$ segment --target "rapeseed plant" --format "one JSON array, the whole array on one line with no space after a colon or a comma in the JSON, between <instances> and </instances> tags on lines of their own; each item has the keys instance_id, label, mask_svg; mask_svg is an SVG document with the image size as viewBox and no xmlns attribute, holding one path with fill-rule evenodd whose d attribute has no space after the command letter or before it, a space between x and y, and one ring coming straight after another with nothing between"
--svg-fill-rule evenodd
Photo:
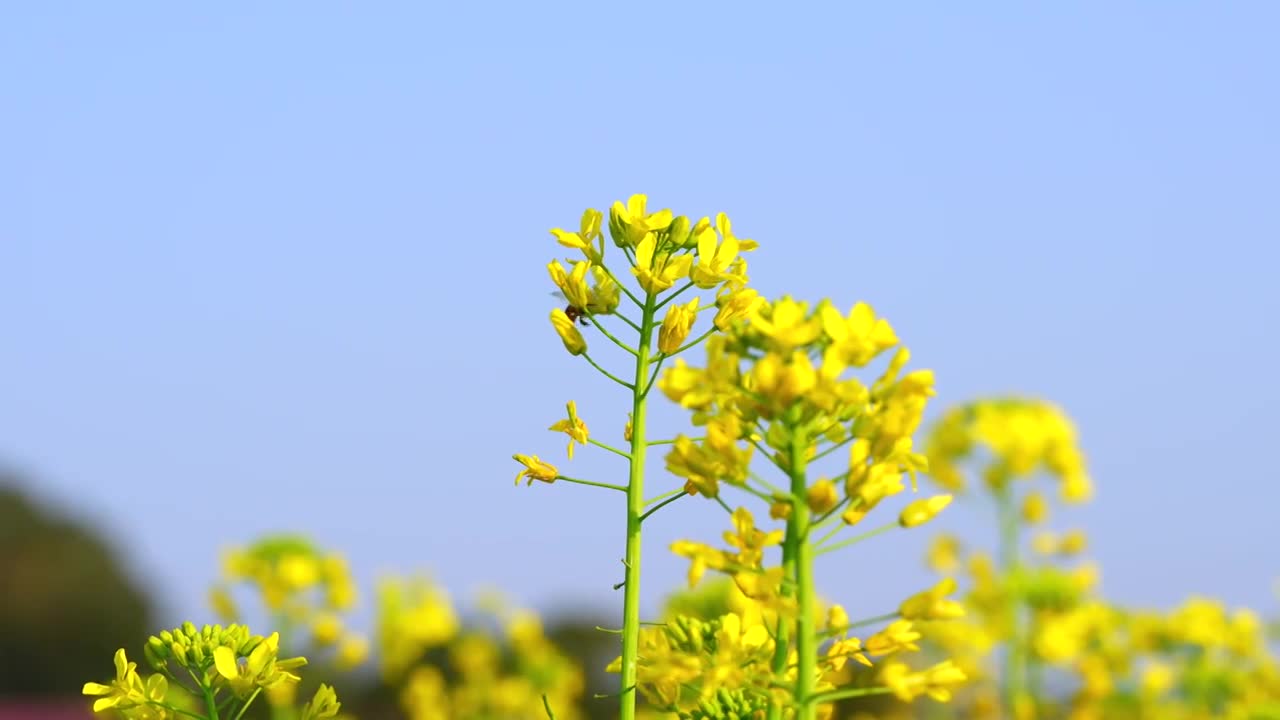
<instances>
[{"instance_id":1,"label":"rapeseed plant","mask_svg":"<svg viewBox=\"0 0 1280 720\"><path fill-rule=\"evenodd\" d=\"M646 195L634 195L625 202L615 202L609 211L608 232L621 262L606 257L602 212L592 209L585 210L576 233L557 228L550 232L561 246L581 252L581 259L553 260L548 266L549 276L568 305L551 311L551 323L568 353L579 356L627 393L632 410L624 432L626 450L604 443L590 433L573 400L567 404L568 416L549 428L569 435L568 455L571 460L575 444L596 446L623 458L629 466L625 485L567 477L554 465L535 455L515 454L514 459L523 466L515 481L569 482L618 491L625 495L625 539L621 643L619 708L621 720L634 720L640 645L639 606L642 524L651 514L684 494L675 492L654 498L645 498L646 458L650 447L671 441L651 439L646 404L663 365L757 308L759 296L747 287L746 262L740 253L756 249L756 242L736 237L725 214L693 222L666 209L650 212ZM631 367L619 377L594 360L581 327L589 328L630 356ZM690 340L699 313L716 310L712 326ZM681 304L673 301L692 289L696 295ZM696 292L713 291L714 299L705 302ZM622 281L629 275L637 285L634 291ZM615 321L611 330L604 322Z\"/></svg>"},{"instance_id":2,"label":"rapeseed plant","mask_svg":"<svg viewBox=\"0 0 1280 720\"><path fill-rule=\"evenodd\" d=\"M934 385L931 370L904 371L910 356L887 321L861 302L844 315L827 300L812 305L786 297L773 302L761 302L725 322L721 333L708 340L705 367L691 367L679 358L658 383L665 396L690 411L694 425L705 429L702 437L677 436L666 458L667 470L685 480L684 493L708 497L730 513L733 530L724 534L727 550L692 541L676 541L671 550L690 561L689 582L693 587L708 569L729 576L748 602L741 613L730 612L713 619L679 616L641 634L640 689L652 704L681 718L765 717L804 720L829 716L837 700L887 692L907 701L923 695L945 702L966 675L950 661L915 670L895 658L917 649L914 621L956 616L962 608L945 596L954 587L941 587L908 599L898 612L852 623L842 606L830 607L821 624L814 558L898 528L910 528L928 521L950 503L947 494L912 502L890 522L845 539L840 534L859 525L885 499L905 491L927 467L927 459L913 449L913 438ZM747 507L731 508L720 495L726 486L757 502L781 528L762 530ZM851 685L844 670L849 659L869 666L886 657L873 684ZM868 386L854 374L897 347L883 371ZM817 473L819 461L844 448L849 460L830 476ZM756 455L766 460L783 479L776 483L751 468ZM865 640L849 634L854 627L889 623ZM772 551L781 555L776 565L765 560Z\"/></svg>"}]
</instances>

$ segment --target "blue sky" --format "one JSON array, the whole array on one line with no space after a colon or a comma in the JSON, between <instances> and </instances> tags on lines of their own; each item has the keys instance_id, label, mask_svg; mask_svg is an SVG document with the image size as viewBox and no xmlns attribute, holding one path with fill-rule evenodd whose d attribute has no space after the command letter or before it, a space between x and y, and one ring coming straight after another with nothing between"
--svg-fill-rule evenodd
<instances>
[{"instance_id":1,"label":"blue sky","mask_svg":"<svg viewBox=\"0 0 1280 720\"><path fill-rule=\"evenodd\" d=\"M635 192L694 217L727 211L740 235L760 240L751 278L764 293L870 301L940 380L936 409L983 394L1018 392L1052 398L1076 418L1099 490L1096 502L1061 519L1090 527L1107 594L1121 602L1166 606L1195 592L1274 610L1279 489L1271 453L1276 433L1280 228L1280 52L1273 40L1280 13L1272 3L1115 3L771 7L734 5L552 6L296 3L258 4L27 4L0 17L0 328L0 459L25 472L36 495L110 531L141 577L164 589L166 621L205 616L203 594L221 548L274 529L300 529L347 553L365 581L381 571L430 570L459 595L492 584L541 609L565 605L615 612L624 509L612 495L575 486L512 487L512 451L561 458L563 442L545 430L572 397L597 433L622 425L625 407L612 386L563 353L548 323L547 261L563 254L546 231ZM872 615L929 581L919 562L927 531L877 540L834 557L824 591ZM684 566L664 550L674 537L716 538L725 519L706 503L672 507L646 541L647 607L683 580ZM939 523L982 537L990 532L983 514L962 508ZM574 474L603 477L616 469L609 457L583 454Z\"/></svg>"}]
</instances>

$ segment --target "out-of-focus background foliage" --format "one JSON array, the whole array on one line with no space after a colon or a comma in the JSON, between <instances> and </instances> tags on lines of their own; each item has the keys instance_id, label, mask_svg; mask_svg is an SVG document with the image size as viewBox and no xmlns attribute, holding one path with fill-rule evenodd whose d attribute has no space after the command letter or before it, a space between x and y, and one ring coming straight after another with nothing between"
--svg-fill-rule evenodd
<instances>
[{"instance_id":1,"label":"out-of-focus background foliage","mask_svg":"<svg viewBox=\"0 0 1280 720\"><path fill-rule=\"evenodd\" d=\"M461 599L496 585L545 615L548 634L597 666L613 646L589 627L615 624L620 510L569 487L511 488L511 451L551 453L560 441L544 431L571 397L601 435L625 422L625 409L562 351L547 323L546 261L561 254L545 231L634 192L693 216L728 211L739 233L762 242L751 276L760 291L872 302L939 379L939 409L987 393L1027 392L1055 399L1076 419L1100 493L1075 519L1089 527L1109 598L1167 609L1196 591L1262 610L1274 608L1277 485L1265 457L1275 434L1280 344L1275 337L1280 121L1275 4L1080 3L1056 7L883 8L652 4L623 11L591 5L339 7L297 3L212 8L155 3L60 6L34 3L0 9L0 330L0 587L0 696L69 694L108 665L111 650L159 627L212 617L206 595L225 549L276 531L302 531L347 556L364 594L351 622L370 624L373 580L382 572L428 571ZM870 613L929 580L924 534L894 542L901 561L852 556L826 592ZM663 551L672 538L718 533L717 518L692 505L673 508L647 540L645 603L651 615L682 581L684 565ZM991 519L977 506L959 506L944 521L962 536L991 536ZM581 474L606 473L609 460L583 453Z\"/></svg>"}]
</instances>

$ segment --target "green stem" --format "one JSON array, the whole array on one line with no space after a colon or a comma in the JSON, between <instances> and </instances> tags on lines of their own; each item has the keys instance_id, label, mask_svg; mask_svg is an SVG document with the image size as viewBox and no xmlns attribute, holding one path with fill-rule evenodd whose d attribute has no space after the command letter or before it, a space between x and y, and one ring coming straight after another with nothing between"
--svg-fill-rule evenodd
<instances>
[{"instance_id":1,"label":"green stem","mask_svg":"<svg viewBox=\"0 0 1280 720\"><path fill-rule=\"evenodd\" d=\"M202 684L201 686L206 704L208 714L208 720L218 720L219 716L217 710L217 706L213 689L206 685Z\"/></svg>"},{"instance_id":2,"label":"green stem","mask_svg":"<svg viewBox=\"0 0 1280 720\"><path fill-rule=\"evenodd\" d=\"M862 688L848 688L824 693L813 696L810 702L811 705L815 705L828 703L843 699L850 698L874 695L886 694L892 691L887 687L864 687Z\"/></svg>"},{"instance_id":3,"label":"green stem","mask_svg":"<svg viewBox=\"0 0 1280 720\"><path fill-rule=\"evenodd\" d=\"M649 509L640 516L639 520L641 523L651 515L665 506L680 499L684 495L682 490L681 494L678 494L664 500L655 506Z\"/></svg>"},{"instance_id":4,"label":"green stem","mask_svg":"<svg viewBox=\"0 0 1280 720\"><path fill-rule=\"evenodd\" d=\"M630 455L623 451L604 443L589 437L587 441L591 444L611 452L625 458L630 459Z\"/></svg>"},{"instance_id":5,"label":"green stem","mask_svg":"<svg viewBox=\"0 0 1280 720\"><path fill-rule=\"evenodd\" d=\"M679 347L668 355L671 356L676 355L698 344L717 331L717 328L713 327L693 340Z\"/></svg>"},{"instance_id":6,"label":"green stem","mask_svg":"<svg viewBox=\"0 0 1280 720\"><path fill-rule=\"evenodd\" d=\"M597 329L615 344L632 355L636 355L637 351L619 339L609 332L592 316L588 314L587 318Z\"/></svg>"},{"instance_id":7,"label":"green stem","mask_svg":"<svg viewBox=\"0 0 1280 720\"><path fill-rule=\"evenodd\" d=\"M806 501L807 491L806 465L809 439L805 427L798 425L792 427L789 467L793 505L787 528L794 530L795 544L795 572L797 609L796 648L799 661L795 683L794 698L801 703L795 720L816 720L816 706L811 702L817 678L817 654L818 646L814 613L815 595L814 569L815 549L808 537L811 519L811 511Z\"/></svg>"},{"instance_id":8,"label":"green stem","mask_svg":"<svg viewBox=\"0 0 1280 720\"><path fill-rule=\"evenodd\" d=\"M254 701L260 692L262 688L258 686L246 701L234 718L234 720L240 720L248 708Z\"/></svg>"},{"instance_id":9,"label":"green stem","mask_svg":"<svg viewBox=\"0 0 1280 720\"><path fill-rule=\"evenodd\" d=\"M610 379L626 388L634 390L634 387L629 383L622 380L606 370L595 361L584 351L582 355L594 368Z\"/></svg>"},{"instance_id":10,"label":"green stem","mask_svg":"<svg viewBox=\"0 0 1280 720\"><path fill-rule=\"evenodd\" d=\"M683 494L685 491L683 487L666 492L645 501L643 506L647 507L656 502L664 500L671 496L676 495ZM650 443L648 444L652 445L655 443Z\"/></svg>"},{"instance_id":11,"label":"green stem","mask_svg":"<svg viewBox=\"0 0 1280 720\"><path fill-rule=\"evenodd\" d=\"M897 528L899 525L896 521L835 544L822 547L818 549L816 554L820 556L839 549L850 546Z\"/></svg>"},{"instance_id":12,"label":"green stem","mask_svg":"<svg viewBox=\"0 0 1280 720\"><path fill-rule=\"evenodd\" d=\"M664 299L656 304L654 307L655 312L661 308L688 289L694 286L694 282L689 282L679 288L673 293L669 295Z\"/></svg>"},{"instance_id":13,"label":"green stem","mask_svg":"<svg viewBox=\"0 0 1280 720\"><path fill-rule=\"evenodd\" d=\"M626 542L622 648L620 682L620 720L634 720L636 713L636 690L638 659L641 540L641 521L645 505L643 490L646 450L646 411L645 382L648 377L655 311L655 296L647 292L644 304L635 367L634 381L631 385L633 402L630 459L630 474L627 487Z\"/></svg>"},{"instance_id":14,"label":"green stem","mask_svg":"<svg viewBox=\"0 0 1280 720\"><path fill-rule=\"evenodd\" d=\"M1008 644L1004 658L1004 695L1005 713L1007 717L1015 717L1017 704L1024 691L1025 682L1026 650L1022 630L1022 602L1020 597L1016 597L1008 604L1010 615L1008 621ZM996 491L996 495L999 529L998 552L1003 576L1008 584L1019 571L1018 544L1018 517L1011 488L1007 483Z\"/></svg>"},{"instance_id":15,"label":"green stem","mask_svg":"<svg viewBox=\"0 0 1280 720\"><path fill-rule=\"evenodd\" d=\"M556 479L572 483L589 486L599 487L623 492L627 492L627 488L618 485L579 479L558 475Z\"/></svg>"}]
</instances>

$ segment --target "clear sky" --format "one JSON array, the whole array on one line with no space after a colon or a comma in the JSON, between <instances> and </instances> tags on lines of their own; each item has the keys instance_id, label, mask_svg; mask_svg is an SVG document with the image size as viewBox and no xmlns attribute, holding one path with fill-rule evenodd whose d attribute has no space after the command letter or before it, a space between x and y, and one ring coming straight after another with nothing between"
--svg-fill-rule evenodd
<instances>
[{"instance_id":1,"label":"clear sky","mask_svg":"<svg viewBox=\"0 0 1280 720\"><path fill-rule=\"evenodd\" d=\"M163 588L167 620L206 617L202 598L220 548L270 530L299 529L348 554L363 580L383 570L429 569L459 595L491 583L538 607L617 608L624 508L613 494L575 486L512 487L514 451L562 459L563 438L544 431L571 397L600 435L619 435L625 409L613 386L564 353L550 326L546 261L565 255L546 231L637 191L685 215L730 214L740 235L760 240L751 275L762 292L872 302L940 381L936 409L983 394L1017 392L1052 398L1076 417L1099 490L1096 502L1061 520L1090 527L1106 593L1121 602L1166 606L1197 591L1271 610L1278 563L1276 435L1280 237L1280 7L1272 3L858 4L757 9L741 4L567 4L283 3L21 3L0 13L0 459L25 472L35 493L110 531L141 577ZM872 615L928 581L919 559L928 531L877 540L833 557L824 591ZM679 504L652 526L646 547L647 606L682 581L685 566L664 549L676 536L714 540L726 522L712 505ZM616 469L612 458L584 452L573 473L603 478ZM985 517L962 508L941 524L983 536Z\"/></svg>"}]
</instances>

